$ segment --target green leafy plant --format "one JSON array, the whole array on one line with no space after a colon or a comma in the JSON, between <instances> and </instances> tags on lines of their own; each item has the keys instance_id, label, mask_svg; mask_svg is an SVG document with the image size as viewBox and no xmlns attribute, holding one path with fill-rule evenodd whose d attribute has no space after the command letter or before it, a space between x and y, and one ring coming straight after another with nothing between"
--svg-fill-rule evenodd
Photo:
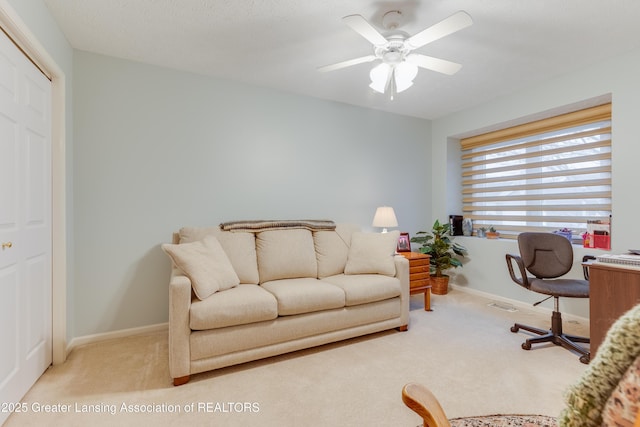
<instances>
[{"instance_id":1,"label":"green leafy plant","mask_svg":"<svg viewBox=\"0 0 640 427\"><path fill-rule=\"evenodd\" d=\"M410 241L421 244L419 252L430 255L430 266L431 274L437 277L443 277L443 272L451 268L462 267L463 263L456 256L465 256L468 250L463 246L454 242L450 234L450 223L441 223L437 219L432 227L431 232L419 231Z\"/></svg>"}]
</instances>

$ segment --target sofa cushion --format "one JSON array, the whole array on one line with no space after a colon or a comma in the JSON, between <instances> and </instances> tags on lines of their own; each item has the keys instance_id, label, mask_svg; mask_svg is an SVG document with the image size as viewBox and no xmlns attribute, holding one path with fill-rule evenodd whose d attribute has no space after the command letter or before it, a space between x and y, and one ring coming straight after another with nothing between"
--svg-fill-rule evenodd
<instances>
[{"instance_id":1,"label":"sofa cushion","mask_svg":"<svg viewBox=\"0 0 640 427\"><path fill-rule=\"evenodd\" d=\"M190 334L188 342L190 353L187 352L190 362L199 365L202 359L216 358L220 361L213 369L301 349L388 329L398 326L402 308L396 299L382 301L366 305L319 311L293 316L280 317L274 320L212 330L194 331ZM199 367L194 370L202 371ZM201 363L208 363L204 359Z\"/></svg>"},{"instance_id":2,"label":"sofa cushion","mask_svg":"<svg viewBox=\"0 0 640 427\"><path fill-rule=\"evenodd\" d=\"M190 328L194 330L205 330L272 320L278 317L276 297L257 285L243 284L230 289L218 292L201 301L195 301L191 304L190 313Z\"/></svg>"},{"instance_id":3,"label":"sofa cushion","mask_svg":"<svg viewBox=\"0 0 640 427\"><path fill-rule=\"evenodd\" d=\"M345 294L343 290L336 286L326 282L313 278L297 278L271 281L261 284L262 287L274 295L277 300L278 308L278 312L279 316L293 315L331 309L341 308L345 306Z\"/></svg>"},{"instance_id":4,"label":"sofa cushion","mask_svg":"<svg viewBox=\"0 0 640 427\"><path fill-rule=\"evenodd\" d=\"M640 357L638 357L628 368L608 399L604 407L602 417L603 421L601 427L632 426L640 412Z\"/></svg>"},{"instance_id":5,"label":"sofa cushion","mask_svg":"<svg viewBox=\"0 0 640 427\"><path fill-rule=\"evenodd\" d=\"M313 233L318 269L318 273L317 277L321 278L343 273L346 264L352 233L359 231L359 227L355 225L343 224L337 224L335 231L318 231Z\"/></svg>"},{"instance_id":6,"label":"sofa cushion","mask_svg":"<svg viewBox=\"0 0 640 427\"><path fill-rule=\"evenodd\" d=\"M351 243L344 272L346 274L381 274L389 276L395 276L395 266L393 257L396 249L399 236L398 230L386 233L372 233L356 232L352 234Z\"/></svg>"},{"instance_id":7,"label":"sofa cushion","mask_svg":"<svg viewBox=\"0 0 640 427\"><path fill-rule=\"evenodd\" d=\"M229 259L241 283L252 284L257 284L259 280L255 244L255 237L254 233L221 231L218 227L184 227L179 230L180 243L189 243L195 241L200 240L209 235L213 235L218 239Z\"/></svg>"},{"instance_id":8,"label":"sofa cushion","mask_svg":"<svg viewBox=\"0 0 640 427\"><path fill-rule=\"evenodd\" d=\"M207 236L202 240L190 243L180 244L163 244L162 249L170 256L174 263L191 281L194 292L199 299L203 300L219 290L228 289L238 285L240 281L219 241L213 236Z\"/></svg>"},{"instance_id":9,"label":"sofa cushion","mask_svg":"<svg viewBox=\"0 0 640 427\"><path fill-rule=\"evenodd\" d=\"M397 297L401 295L401 289L400 280L394 277L376 274L370 274L348 275L341 274L321 279L339 287L345 292L346 306L351 306L369 303Z\"/></svg>"},{"instance_id":10,"label":"sofa cushion","mask_svg":"<svg viewBox=\"0 0 640 427\"><path fill-rule=\"evenodd\" d=\"M293 229L291 230L275 230L256 233L256 248L260 283L287 278L317 278L317 265L312 234L308 229Z\"/></svg>"},{"instance_id":11,"label":"sofa cushion","mask_svg":"<svg viewBox=\"0 0 640 427\"><path fill-rule=\"evenodd\" d=\"M240 280L240 283L249 284L259 284L259 279L255 241L255 237L254 233L242 232L221 232L218 237L221 244L228 256Z\"/></svg>"}]
</instances>

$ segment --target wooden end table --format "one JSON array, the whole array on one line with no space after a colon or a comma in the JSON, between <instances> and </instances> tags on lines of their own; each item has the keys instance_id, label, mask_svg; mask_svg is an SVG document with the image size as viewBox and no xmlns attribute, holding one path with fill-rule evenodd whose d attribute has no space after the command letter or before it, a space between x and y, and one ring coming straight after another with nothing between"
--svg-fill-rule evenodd
<instances>
[{"instance_id":1,"label":"wooden end table","mask_svg":"<svg viewBox=\"0 0 640 427\"><path fill-rule=\"evenodd\" d=\"M424 293L424 311L431 311L430 299L432 287L430 277L430 256L425 254L413 252L400 252L401 255L408 259L409 265L410 295Z\"/></svg>"}]
</instances>

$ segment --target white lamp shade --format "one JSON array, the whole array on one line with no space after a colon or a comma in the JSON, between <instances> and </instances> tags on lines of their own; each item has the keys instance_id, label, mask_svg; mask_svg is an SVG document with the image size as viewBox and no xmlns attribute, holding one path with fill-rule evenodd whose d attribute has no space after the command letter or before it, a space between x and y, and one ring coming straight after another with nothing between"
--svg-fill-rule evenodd
<instances>
[{"instance_id":1,"label":"white lamp shade","mask_svg":"<svg viewBox=\"0 0 640 427\"><path fill-rule=\"evenodd\" d=\"M403 60L395 65L390 65L384 62L374 67L370 72L370 76L371 82L370 87L374 90L380 93L384 93L388 85L390 79L392 78L395 84L395 92L399 93L407 89L413 85L413 81L417 75L418 71L418 67L414 64Z\"/></svg>"},{"instance_id":2,"label":"white lamp shade","mask_svg":"<svg viewBox=\"0 0 640 427\"><path fill-rule=\"evenodd\" d=\"M374 216L372 225L375 227L382 227L385 232L387 227L397 227L398 223L396 218L395 213L392 207L384 206L382 207L378 207Z\"/></svg>"},{"instance_id":3,"label":"white lamp shade","mask_svg":"<svg viewBox=\"0 0 640 427\"><path fill-rule=\"evenodd\" d=\"M389 73L391 72L391 67L385 63L381 63L375 67L370 71L370 75L371 81L370 87L374 90L380 93L384 93L386 88L389 77Z\"/></svg>"},{"instance_id":4,"label":"white lamp shade","mask_svg":"<svg viewBox=\"0 0 640 427\"><path fill-rule=\"evenodd\" d=\"M413 85L413 80L417 75L418 71L418 67L414 64L404 61L397 65L394 69L394 75L396 86L397 94L407 89Z\"/></svg>"}]
</instances>

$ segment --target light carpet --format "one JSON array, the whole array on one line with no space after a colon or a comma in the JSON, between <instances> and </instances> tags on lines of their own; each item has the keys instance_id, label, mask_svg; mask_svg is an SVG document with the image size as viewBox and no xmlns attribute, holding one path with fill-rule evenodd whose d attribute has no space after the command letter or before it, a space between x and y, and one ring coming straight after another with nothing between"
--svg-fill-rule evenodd
<instances>
[{"instance_id":1,"label":"light carpet","mask_svg":"<svg viewBox=\"0 0 640 427\"><path fill-rule=\"evenodd\" d=\"M449 294L432 298L432 312L423 311L421 295L412 297L409 330L405 332L389 331L193 376L188 385L173 387L168 372L166 332L124 338L86 345L73 350L65 364L49 368L24 398L26 412L12 414L5 427L54 425L65 426L249 426L417 426L422 420L404 405L401 398L402 387L409 382L419 382L428 386L438 398L450 418L466 416L515 413L557 416L562 408L564 391L579 378L585 367L572 352L550 344L523 351L520 346L527 333L510 333L509 328L515 321L544 328L549 328L550 315L530 308L511 312L488 306L490 300L454 289ZM587 336L588 325L565 322L565 332Z\"/></svg>"}]
</instances>

